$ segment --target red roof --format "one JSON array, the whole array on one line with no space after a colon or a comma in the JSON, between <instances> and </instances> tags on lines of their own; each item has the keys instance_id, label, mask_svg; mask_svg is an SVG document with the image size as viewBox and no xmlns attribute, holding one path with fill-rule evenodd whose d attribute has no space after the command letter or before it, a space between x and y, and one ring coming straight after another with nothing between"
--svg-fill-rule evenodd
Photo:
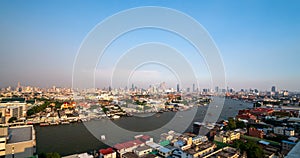
<instances>
[{"instance_id":1,"label":"red roof","mask_svg":"<svg viewBox=\"0 0 300 158\"><path fill-rule=\"evenodd\" d=\"M144 135L141 137L139 138L143 140L140 141L145 141L143 142L150 140L150 136L146 135Z\"/></svg>"},{"instance_id":2,"label":"red roof","mask_svg":"<svg viewBox=\"0 0 300 158\"><path fill-rule=\"evenodd\" d=\"M99 152L104 155L110 154L114 152L115 151L111 148L106 148L108 149L100 149Z\"/></svg>"},{"instance_id":3,"label":"red roof","mask_svg":"<svg viewBox=\"0 0 300 158\"><path fill-rule=\"evenodd\" d=\"M237 118L244 119L251 119L256 120L256 116L255 116L251 114L247 113L248 114L241 114L236 116Z\"/></svg>"},{"instance_id":4,"label":"red roof","mask_svg":"<svg viewBox=\"0 0 300 158\"><path fill-rule=\"evenodd\" d=\"M132 147L135 146L143 144L143 142L139 140L133 140L131 141L126 142L122 143L121 143L114 145L114 149L115 147L118 151L119 150Z\"/></svg>"}]
</instances>

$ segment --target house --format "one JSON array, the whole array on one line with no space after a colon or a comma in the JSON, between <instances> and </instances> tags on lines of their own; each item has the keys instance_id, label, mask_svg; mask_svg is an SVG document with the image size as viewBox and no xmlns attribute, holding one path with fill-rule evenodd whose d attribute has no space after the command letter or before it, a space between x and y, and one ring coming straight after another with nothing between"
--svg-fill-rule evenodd
<instances>
[{"instance_id":1,"label":"house","mask_svg":"<svg viewBox=\"0 0 300 158\"><path fill-rule=\"evenodd\" d=\"M121 158L139 158L139 156L134 153L130 152L128 152L123 154L122 154Z\"/></svg>"},{"instance_id":2,"label":"house","mask_svg":"<svg viewBox=\"0 0 300 158\"><path fill-rule=\"evenodd\" d=\"M223 131L214 136L214 141L216 141L224 143L228 143L233 141L236 140L240 139L240 133L238 132L233 131L229 131L225 132Z\"/></svg>"},{"instance_id":3,"label":"house","mask_svg":"<svg viewBox=\"0 0 300 158\"><path fill-rule=\"evenodd\" d=\"M274 130L274 134L284 135L284 133L285 127L274 127L273 130Z\"/></svg>"},{"instance_id":4,"label":"house","mask_svg":"<svg viewBox=\"0 0 300 158\"><path fill-rule=\"evenodd\" d=\"M239 151L238 150L238 149L230 147L227 147L220 149L208 155L202 157L205 158L238 158L240 155Z\"/></svg>"},{"instance_id":5,"label":"house","mask_svg":"<svg viewBox=\"0 0 300 158\"><path fill-rule=\"evenodd\" d=\"M282 153L285 154L286 154L298 143L290 141L282 140L281 146L282 148Z\"/></svg>"},{"instance_id":6,"label":"house","mask_svg":"<svg viewBox=\"0 0 300 158\"><path fill-rule=\"evenodd\" d=\"M284 131L286 136L294 136L295 134L295 130L292 128L286 128L288 129L284 129L286 130Z\"/></svg>"},{"instance_id":7,"label":"house","mask_svg":"<svg viewBox=\"0 0 300 158\"><path fill-rule=\"evenodd\" d=\"M212 153L217 146L212 142L206 142L200 145L193 146L193 147L188 149L183 152L186 153L187 157L195 158L198 157L202 157L211 153Z\"/></svg>"},{"instance_id":8,"label":"house","mask_svg":"<svg viewBox=\"0 0 300 158\"><path fill-rule=\"evenodd\" d=\"M137 139L135 140L129 141L121 143L114 145L114 147L117 151L120 157L122 157L122 155L129 152L133 152L133 150L140 146L144 145L145 143Z\"/></svg>"},{"instance_id":9,"label":"house","mask_svg":"<svg viewBox=\"0 0 300 158\"><path fill-rule=\"evenodd\" d=\"M251 136L259 138L263 138L264 134L264 132L262 130L254 128L255 127L250 127L248 132L249 136Z\"/></svg>"},{"instance_id":10,"label":"house","mask_svg":"<svg viewBox=\"0 0 300 158\"><path fill-rule=\"evenodd\" d=\"M146 145L150 147L151 149L152 147L152 150L157 152L157 153L163 157L167 157L171 155L172 154L172 150L171 150L156 143L152 142L147 142Z\"/></svg>"},{"instance_id":11,"label":"house","mask_svg":"<svg viewBox=\"0 0 300 158\"><path fill-rule=\"evenodd\" d=\"M137 156L141 157L150 153L151 151L152 153L152 148L149 148L151 147L144 145L146 146L141 146L136 148L136 149L133 150L133 154L134 152Z\"/></svg>"},{"instance_id":12,"label":"house","mask_svg":"<svg viewBox=\"0 0 300 158\"><path fill-rule=\"evenodd\" d=\"M108 148L106 149L101 149L99 150L100 158L116 158L116 153L112 148Z\"/></svg>"},{"instance_id":13,"label":"house","mask_svg":"<svg viewBox=\"0 0 300 158\"><path fill-rule=\"evenodd\" d=\"M283 135L290 136L294 136L295 134L295 130L293 128L281 127L274 127L273 131L274 129L274 134Z\"/></svg>"}]
</instances>

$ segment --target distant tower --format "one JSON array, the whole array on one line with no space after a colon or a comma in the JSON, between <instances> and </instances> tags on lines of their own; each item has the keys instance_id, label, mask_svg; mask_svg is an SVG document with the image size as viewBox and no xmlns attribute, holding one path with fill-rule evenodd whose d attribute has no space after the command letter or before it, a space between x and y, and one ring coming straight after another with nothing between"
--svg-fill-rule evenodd
<instances>
[{"instance_id":1,"label":"distant tower","mask_svg":"<svg viewBox=\"0 0 300 158\"><path fill-rule=\"evenodd\" d=\"M20 82L18 82L17 90L18 92L22 92L22 88Z\"/></svg>"},{"instance_id":2,"label":"distant tower","mask_svg":"<svg viewBox=\"0 0 300 158\"><path fill-rule=\"evenodd\" d=\"M180 92L180 88L178 83L177 86L177 92Z\"/></svg>"},{"instance_id":3,"label":"distant tower","mask_svg":"<svg viewBox=\"0 0 300 158\"><path fill-rule=\"evenodd\" d=\"M195 84L193 84L193 92L195 92Z\"/></svg>"},{"instance_id":4,"label":"distant tower","mask_svg":"<svg viewBox=\"0 0 300 158\"><path fill-rule=\"evenodd\" d=\"M217 85L215 88L215 92L219 93L217 92L219 92L219 87Z\"/></svg>"},{"instance_id":5,"label":"distant tower","mask_svg":"<svg viewBox=\"0 0 300 158\"><path fill-rule=\"evenodd\" d=\"M273 86L272 85L271 92L276 92L276 88L277 87Z\"/></svg>"}]
</instances>

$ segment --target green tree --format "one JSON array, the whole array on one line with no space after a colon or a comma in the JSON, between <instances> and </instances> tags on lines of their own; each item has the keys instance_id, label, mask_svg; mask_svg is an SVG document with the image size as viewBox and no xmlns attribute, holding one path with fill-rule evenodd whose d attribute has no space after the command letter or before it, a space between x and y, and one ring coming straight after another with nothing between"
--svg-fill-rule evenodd
<instances>
[{"instance_id":1,"label":"green tree","mask_svg":"<svg viewBox=\"0 0 300 158\"><path fill-rule=\"evenodd\" d=\"M259 145L252 141L249 141L246 143L240 140L236 140L233 144L233 146L241 151L242 154L245 151L247 153L247 157L250 158L254 158L263 157L264 153L263 154L263 150Z\"/></svg>"},{"instance_id":2,"label":"green tree","mask_svg":"<svg viewBox=\"0 0 300 158\"><path fill-rule=\"evenodd\" d=\"M246 154L247 152L247 157L252 158L256 158L265 156L264 155L263 150L259 145L254 142L248 142L247 144L246 142L246 147L247 149Z\"/></svg>"},{"instance_id":3,"label":"green tree","mask_svg":"<svg viewBox=\"0 0 300 158\"><path fill-rule=\"evenodd\" d=\"M8 121L8 123L12 123L18 119L15 117L11 117Z\"/></svg>"},{"instance_id":4,"label":"green tree","mask_svg":"<svg viewBox=\"0 0 300 158\"><path fill-rule=\"evenodd\" d=\"M46 158L61 158L61 156L57 153L53 152L55 153L48 153L46 154Z\"/></svg>"},{"instance_id":5,"label":"green tree","mask_svg":"<svg viewBox=\"0 0 300 158\"><path fill-rule=\"evenodd\" d=\"M245 128L246 126L245 122L241 121L236 121L236 127L239 128Z\"/></svg>"},{"instance_id":6,"label":"green tree","mask_svg":"<svg viewBox=\"0 0 300 158\"><path fill-rule=\"evenodd\" d=\"M236 123L234 119L234 117L233 119L232 117L228 119L228 125L229 129L232 129L230 130L235 129L236 129Z\"/></svg>"}]
</instances>

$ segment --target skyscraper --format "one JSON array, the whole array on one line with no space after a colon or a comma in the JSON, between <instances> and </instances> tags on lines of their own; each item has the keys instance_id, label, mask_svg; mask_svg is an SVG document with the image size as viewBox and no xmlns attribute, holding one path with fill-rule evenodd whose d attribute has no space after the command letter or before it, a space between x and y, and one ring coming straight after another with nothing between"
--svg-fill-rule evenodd
<instances>
[{"instance_id":1,"label":"skyscraper","mask_svg":"<svg viewBox=\"0 0 300 158\"><path fill-rule=\"evenodd\" d=\"M193 90L191 91L195 92L195 84L193 84Z\"/></svg>"},{"instance_id":2,"label":"skyscraper","mask_svg":"<svg viewBox=\"0 0 300 158\"><path fill-rule=\"evenodd\" d=\"M180 92L180 88L178 83L177 86L177 92Z\"/></svg>"},{"instance_id":3,"label":"skyscraper","mask_svg":"<svg viewBox=\"0 0 300 158\"><path fill-rule=\"evenodd\" d=\"M271 92L276 92L276 88L277 87L273 86L272 85Z\"/></svg>"}]
</instances>

